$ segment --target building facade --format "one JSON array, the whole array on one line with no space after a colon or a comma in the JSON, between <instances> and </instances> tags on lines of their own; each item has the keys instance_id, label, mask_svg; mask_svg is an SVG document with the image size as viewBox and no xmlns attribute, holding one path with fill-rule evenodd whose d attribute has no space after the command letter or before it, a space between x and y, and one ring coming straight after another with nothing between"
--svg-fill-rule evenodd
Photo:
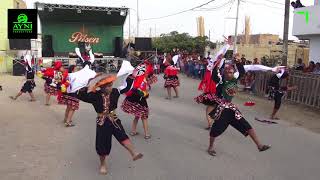
<instances>
[{"instance_id":1,"label":"building facade","mask_svg":"<svg viewBox=\"0 0 320 180\"><path fill-rule=\"evenodd\" d=\"M9 9L25 9L26 5L24 1L22 0L1 0L0 3L0 73L3 72L7 72L12 70L12 61L14 57L19 52L15 51L11 51L9 47L9 41L7 37L7 18L8 20L7 11Z\"/></svg>"}]
</instances>

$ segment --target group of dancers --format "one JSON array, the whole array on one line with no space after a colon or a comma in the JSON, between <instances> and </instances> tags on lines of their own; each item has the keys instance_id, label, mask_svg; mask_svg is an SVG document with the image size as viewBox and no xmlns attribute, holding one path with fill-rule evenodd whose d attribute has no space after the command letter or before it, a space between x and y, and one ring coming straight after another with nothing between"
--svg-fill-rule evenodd
<instances>
[{"instance_id":1,"label":"group of dancers","mask_svg":"<svg viewBox=\"0 0 320 180\"><path fill-rule=\"evenodd\" d=\"M91 65L94 61L94 57L91 49L87 49L83 52L76 48L76 53L82 61L82 68L72 65L67 69L64 68L61 61L55 61L52 67L36 74L40 77L45 80L44 86L44 90L46 94L46 100L45 105L49 105L50 97L57 96L58 103L66 106L64 121L66 127L73 127L74 125L72 118L75 111L79 109L79 100L92 105L97 114L96 121L96 151L100 158L100 174L107 174L107 165L106 160L110 153L113 135L125 149L127 149L134 161L142 158L144 156L135 150L116 112L120 95L125 95L125 98L121 105L121 109L125 112L134 116L130 136L138 136L137 127L140 118L144 129L144 139L151 139L148 123L149 114L148 99L149 95L148 88L150 89L151 84L156 83L158 79L153 73L153 65L151 61L145 60L135 68L129 62L124 60L117 75L102 73L97 73L91 69ZM206 105L206 115L208 123L207 130L211 129L210 134L208 152L210 155L215 156L214 141L219 136L231 125L245 136L250 136L256 145L259 151L265 151L271 147L261 143L258 138L254 129L244 117L236 105L232 103L232 99L235 95L237 90L237 80L247 71L273 71L278 79L284 78L288 75L283 67L271 68L260 65L242 65L238 54L235 55L232 62L226 62L223 57L230 46L231 42L230 37L226 41L226 45L211 59L208 65L204 79L200 82L199 89L204 93L195 98L196 102ZM167 59L168 64L164 72L164 77L165 81L164 86L167 90L167 95L166 99L171 100L171 88L175 91L174 99L179 97L178 90L179 82L177 62L181 55L176 55L171 59ZM14 101L22 94L28 92L33 102L35 98L32 91L36 85L34 81L34 73L29 56L25 56L26 64L27 79L21 90L16 97L11 97ZM274 87L271 91L276 100L275 110L277 111L280 107L281 101L281 96L284 92L294 88L280 88L280 82L276 79L272 81ZM121 86L114 88L113 83L121 76L124 80Z\"/></svg>"}]
</instances>

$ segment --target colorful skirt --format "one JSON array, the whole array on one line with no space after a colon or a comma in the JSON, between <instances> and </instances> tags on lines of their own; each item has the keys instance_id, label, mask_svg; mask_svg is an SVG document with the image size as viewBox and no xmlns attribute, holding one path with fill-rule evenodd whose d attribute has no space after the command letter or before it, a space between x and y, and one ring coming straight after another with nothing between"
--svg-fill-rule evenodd
<instances>
[{"instance_id":1,"label":"colorful skirt","mask_svg":"<svg viewBox=\"0 0 320 180\"><path fill-rule=\"evenodd\" d=\"M171 77L167 77L165 81L164 87L166 88L171 87L176 87L180 85L179 79L178 76L175 76Z\"/></svg>"},{"instance_id":2,"label":"colorful skirt","mask_svg":"<svg viewBox=\"0 0 320 180\"><path fill-rule=\"evenodd\" d=\"M205 105L208 106L213 106L217 104L216 100L216 96L214 94L210 93L204 93L200 95L193 99L199 104L200 104L200 103Z\"/></svg>"},{"instance_id":3,"label":"colorful skirt","mask_svg":"<svg viewBox=\"0 0 320 180\"><path fill-rule=\"evenodd\" d=\"M72 111L73 109L74 111L79 109L79 99L76 98L76 94L75 93L71 93L67 94L63 93L60 97L59 95L58 102L58 104L62 105L66 105L70 107L71 107Z\"/></svg>"},{"instance_id":4,"label":"colorful skirt","mask_svg":"<svg viewBox=\"0 0 320 180\"><path fill-rule=\"evenodd\" d=\"M51 94L49 95L57 96L58 94L58 90L56 88L46 84L45 82L44 86L44 90L46 94Z\"/></svg>"},{"instance_id":5,"label":"colorful skirt","mask_svg":"<svg viewBox=\"0 0 320 180\"><path fill-rule=\"evenodd\" d=\"M148 119L149 111L148 105L146 99L146 98L136 96L132 95L134 96L127 96L123 102L121 106L122 110L126 113L134 115L136 117L143 119Z\"/></svg>"},{"instance_id":6,"label":"colorful skirt","mask_svg":"<svg viewBox=\"0 0 320 180\"><path fill-rule=\"evenodd\" d=\"M157 76L155 75L153 75L147 78L147 82L150 86L151 85L157 82L158 80Z\"/></svg>"}]
</instances>

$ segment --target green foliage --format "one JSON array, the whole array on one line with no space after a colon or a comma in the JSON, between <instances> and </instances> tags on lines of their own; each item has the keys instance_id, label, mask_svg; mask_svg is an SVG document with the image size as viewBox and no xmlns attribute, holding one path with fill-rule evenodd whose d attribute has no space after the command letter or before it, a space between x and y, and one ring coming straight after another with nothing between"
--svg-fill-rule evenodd
<instances>
[{"instance_id":1,"label":"green foliage","mask_svg":"<svg viewBox=\"0 0 320 180\"><path fill-rule=\"evenodd\" d=\"M187 33L183 33L179 34L177 31L173 31L168 34L161 34L160 37L153 39L153 48L155 48L159 51L166 52L172 52L175 50L183 51L200 53L200 54L204 53L206 45L207 46L211 48L215 48L216 44L208 40L208 37L193 37L191 36Z\"/></svg>"}]
</instances>

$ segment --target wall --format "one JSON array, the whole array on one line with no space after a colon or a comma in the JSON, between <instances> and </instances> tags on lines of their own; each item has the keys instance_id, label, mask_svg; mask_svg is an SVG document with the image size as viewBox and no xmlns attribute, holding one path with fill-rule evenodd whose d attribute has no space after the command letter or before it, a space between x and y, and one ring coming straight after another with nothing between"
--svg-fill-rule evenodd
<instances>
[{"instance_id":1,"label":"wall","mask_svg":"<svg viewBox=\"0 0 320 180\"><path fill-rule=\"evenodd\" d=\"M83 25L88 32L85 32L85 34L90 34L90 36L101 38L100 39L99 43L91 45L94 52L109 53L113 53L114 45L114 38L118 36L122 38L123 32L123 26L113 26L100 24L92 24L80 22L67 23L61 22L49 22L41 22L42 30L42 35L52 35L53 47L54 51L62 53L65 52L74 52L74 48L78 46L78 45L74 43L70 43L69 40L74 32L80 32L83 26Z\"/></svg>"},{"instance_id":2,"label":"wall","mask_svg":"<svg viewBox=\"0 0 320 180\"><path fill-rule=\"evenodd\" d=\"M320 36L316 36L318 37L314 37L311 39L310 37L310 54L309 59L315 62L320 62Z\"/></svg>"}]
</instances>

